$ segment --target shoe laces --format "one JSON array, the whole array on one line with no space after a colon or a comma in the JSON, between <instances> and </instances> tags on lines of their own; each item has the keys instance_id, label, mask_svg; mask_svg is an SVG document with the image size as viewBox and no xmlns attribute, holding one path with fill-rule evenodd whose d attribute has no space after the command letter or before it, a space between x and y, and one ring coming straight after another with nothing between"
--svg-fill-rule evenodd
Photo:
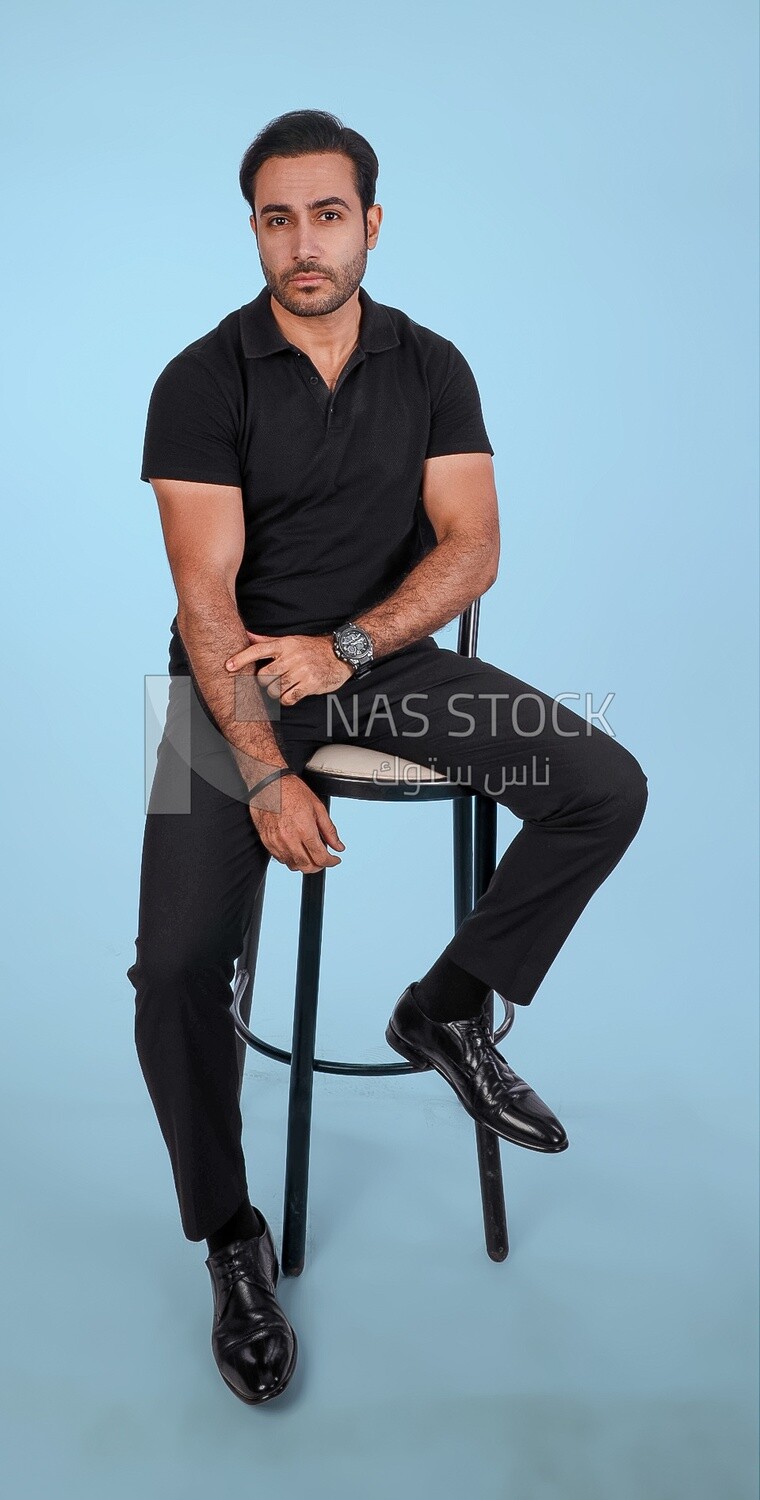
<instances>
[{"instance_id":1,"label":"shoe laces","mask_svg":"<svg viewBox=\"0 0 760 1500\"><path fill-rule=\"evenodd\" d=\"M503 1085L507 1082L512 1093L525 1092L530 1090L530 1085L518 1077L494 1042L492 1034L483 1014L479 1013L477 1016L459 1019L449 1024L457 1028L471 1046L475 1042L492 1079Z\"/></svg>"},{"instance_id":2,"label":"shoe laces","mask_svg":"<svg viewBox=\"0 0 760 1500\"><path fill-rule=\"evenodd\" d=\"M493 1044L491 1033L482 1012L474 1016L456 1019L448 1023L462 1035L467 1041L476 1043L483 1048L491 1048Z\"/></svg>"},{"instance_id":3,"label":"shoe laces","mask_svg":"<svg viewBox=\"0 0 760 1500\"><path fill-rule=\"evenodd\" d=\"M248 1243L226 1252L224 1259L216 1263L217 1278L221 1286L226 1288L239 1279L248 1279L269 1287L269 1278L265 1270L261 1267L256 1249Z\"/></svg>"}]
</instances>

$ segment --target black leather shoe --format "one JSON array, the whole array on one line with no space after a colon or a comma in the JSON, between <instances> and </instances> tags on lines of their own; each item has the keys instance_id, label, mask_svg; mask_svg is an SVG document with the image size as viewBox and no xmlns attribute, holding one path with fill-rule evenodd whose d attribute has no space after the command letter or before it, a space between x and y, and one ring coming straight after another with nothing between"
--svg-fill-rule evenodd
<instances>
[{"instance_id":1,"label":"black leather shoe","mask_svg":"<svg viewBox=\"0 0 760 1500\"><path fill-rule=\"evenodd\" d=\"M269 1227L264 1219L264 1229L258 1236L236 1240L209 1255L205 1262L211 1275L215 1305L211 1344L214 1357L225 1383L240 1399L249 1404L260 1403L280 1394L286 1387L295 1369L298 1351L296 1335L274 1293L280 1269Z\"/></svg>"},{"instance_id":2,"label":"black leather shoe","mask_svg":"<svg viewBox=\"0 0 760 1500\"><path fill-rule=\"evenodd\" d=\"M477 1017L444 1022L434 1021L423 1012L414 999L412 983L401 995L388 1023L386 1038L391 1047L419 1068L433 1067L449 1082L467 1113L501 1137L518 1145L544 1152L559 1152L570 1144L562 1124L528 1084L515 1073L494 1044L483 1012Z\"/></svg>"}]
</instances>

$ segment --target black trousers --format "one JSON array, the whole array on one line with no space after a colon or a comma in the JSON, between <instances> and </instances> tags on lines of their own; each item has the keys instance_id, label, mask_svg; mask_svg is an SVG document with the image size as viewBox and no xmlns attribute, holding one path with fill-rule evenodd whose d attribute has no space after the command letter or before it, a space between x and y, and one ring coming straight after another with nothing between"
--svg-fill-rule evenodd
<instances>
[{"instance_id":1,"label":"black trousers","mask_svg":"<svg viewBox=\"0 0 760 1500\"><path fill-rule=\"evenodd\" d=\"M586 904L620 859L640 826L647 800L647 778L635 757L605 730L509 673L479 658L465 658L429 637L382 659L365 679L352 678L333 695L312 695L289 707L272 700L270 718L289 765L299 772L318 746L331 741L360 744L440 770L494 797L523 821L486 890L445 949L447 956L515 1004L527 1006ZM231 1010L231 981L256 893L271 856L253 827L235 758L190 677L172 674L167 715L158 753L144 831L135 960L126 973L136 991L135 1040L139 1060L171 1161L183 1230L191 1241L207 1237L231 1216L248 1191L241 1137L236 1038Z\"/></svg>"}]
</instances>

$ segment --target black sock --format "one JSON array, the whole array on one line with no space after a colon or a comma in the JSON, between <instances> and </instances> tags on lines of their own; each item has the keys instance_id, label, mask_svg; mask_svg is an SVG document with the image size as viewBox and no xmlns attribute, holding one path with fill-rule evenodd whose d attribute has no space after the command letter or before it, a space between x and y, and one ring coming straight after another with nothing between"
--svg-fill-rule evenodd
<instances>
[{"instance_id":1,"label":"black sock","mask_svg":"<svg viewBox=\"0 0 760 1500\"><path fill-rule=\"evenodd\" d=\"M444 1021L468 1018L480 1013L491 987L475 977L447 958L444 954L436 961L428 972L413 987L413 997L422 1010L431 1020Z\"/></svg>"},{"instance_id":2,"label":"black sock","mask_svg":"<svg viewBox=\"0 0 760 1500\"><path fill-rule=\"evenodd\" d=\"M220 1249L236 1239L244 1239L259 1235L263 1231L264 1224L261 1216L246 1198L233 1215L216 1231L207 1238L207 1244L210 1254Z\"/></svg>"}]
</instances>

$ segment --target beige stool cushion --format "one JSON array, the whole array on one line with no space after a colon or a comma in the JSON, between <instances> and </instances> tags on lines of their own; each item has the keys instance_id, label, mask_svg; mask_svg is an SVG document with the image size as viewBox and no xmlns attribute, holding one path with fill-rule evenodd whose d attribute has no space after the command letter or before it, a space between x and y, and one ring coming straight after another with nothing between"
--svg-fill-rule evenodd
<instances>
[{"instance_id":1,"label":"beige stool cushion","mask_svg":"<svg viewBox=\"0 0 760 1500\"><path fill-rule=\"evenodd\" d=\"M317 749L306 764L308 769L335 775L389 782L446 781L446 776L429 765L423 766L398 755L393 755L357 745L343 744L326 744Z\"/></svg>"}]
</instances>

